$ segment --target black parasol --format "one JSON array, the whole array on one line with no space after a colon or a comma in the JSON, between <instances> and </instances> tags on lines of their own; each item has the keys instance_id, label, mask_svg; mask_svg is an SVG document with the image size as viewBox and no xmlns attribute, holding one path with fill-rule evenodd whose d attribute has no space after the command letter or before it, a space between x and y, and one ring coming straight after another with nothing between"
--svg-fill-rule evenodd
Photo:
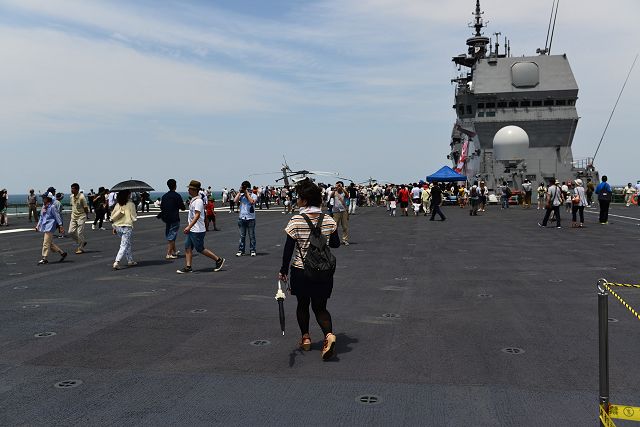
<instances>
[{"instance_id":1,"label":"black parasol","mask_svg":"<svg viewBox=\"0 0 640 427\"><path fill-rule=\"evenodd\" d=\"M133 192L152 191L154 190L150 185L142 181L136 180L127 180L119 183L112 187L110 191L118 191L129 190Z\"/></svg>"},{"instance_id":2,"label":"black parasol","mask_svg":"<svg viewBox=\"0 0 640 427\"><path fill-rule=\"evenodd\" d=\"M278 290L274 298L278 301L279 312L279 316L280 324L283 337L285 334L285 315L284 311L283 302L285 298L285 294L282 289L282 282L278 279Z\"/></svg>"}]
</instances>

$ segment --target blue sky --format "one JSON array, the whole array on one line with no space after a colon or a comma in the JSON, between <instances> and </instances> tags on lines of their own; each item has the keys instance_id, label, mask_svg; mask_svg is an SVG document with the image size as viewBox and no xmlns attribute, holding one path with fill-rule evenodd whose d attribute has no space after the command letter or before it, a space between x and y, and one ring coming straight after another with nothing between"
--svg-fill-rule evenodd
<instances>
[{"instance_id":1,"label":"blue sky","mask_svg":"<svg viewBox=\"0 0 640 427\"><path fill-rule=\"evenodd\" d=\"M161 191L170 176L185 184L193 178L213 187L236 186L251 173L278 171L284 154L292 168L332 171L361 182L370 177L397 182L420 179L445 164L454 113L451 57L464 51L475 1L389 0L247 1L72 1L0 0L0 143L3 151L0 184L14 194L51 185L62 190L76 180L83 188L107 186L131 177L145 180ZM577 0L561 1L552 53L567 53L580 89L577 107L581 118L573 145L574 158L592 155L634 56L640 49L640 30L633 20L640 15L640 2L619 0L592 8ZM595 164L615 184L640 179L633 130L638 111L639 65L630 79ZM489 34L499 30L511 39L512 55L531 54L544 44L551 2L483 0ZM251 180L258 184L273 183L271 177L262 175Z\"/></svg>"}]
</instances>

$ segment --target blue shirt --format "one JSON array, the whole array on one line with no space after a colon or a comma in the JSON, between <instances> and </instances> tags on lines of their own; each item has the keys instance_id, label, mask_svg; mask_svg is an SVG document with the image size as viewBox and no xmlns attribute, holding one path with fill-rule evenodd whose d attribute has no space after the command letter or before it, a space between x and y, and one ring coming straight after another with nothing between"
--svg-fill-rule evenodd
<instances>
[{"instance_id":1,"label":"blue shirt","mask_svg":"<svg viewBox=\"0 0 640 427\"><path fill-rule=\"evenodd\" d=\"M255 219L255 208L253 204L251 204L244 194L239 198L239 218L241 219L248 220ZM250 193L250 197L255 201L257 201L257 195L253 193Z\"/></svg>"},{"instance_id":2,"label":"blue shirt","mask_svg":"<svg viewBox=\"0 0 640 427\"><path fill-rule=\"evenodd\" d=\"M37 227L38 231L43 232L53 232L58 227L63 225L62 219L58 211L52 202L47 208L43 206Z\"/></svg>"},{"instance_id":3,"label":"blue shirt","mask_svg":"<svg viewBox=\"0 0 640 427\"><path fill-rule=\"evenodd\" d=\"M595 192L596 194L600 194L603 190L608 193L611 193L612 191L610 186L607 182L603 181L596 187Z\"/></svg>"}]
</instances>

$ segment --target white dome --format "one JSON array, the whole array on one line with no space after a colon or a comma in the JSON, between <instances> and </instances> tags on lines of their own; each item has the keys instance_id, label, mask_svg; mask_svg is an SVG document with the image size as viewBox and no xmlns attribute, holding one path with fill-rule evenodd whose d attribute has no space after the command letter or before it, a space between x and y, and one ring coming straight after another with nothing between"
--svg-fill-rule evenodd
<instances>
[{"instance_id":1,"label":"white dome","mask_svg":"<svg viewBox=\"0 0 640 427\"><path fill-rule=\"evenodd\" d=\"M518 161L526 158L529 147L529 138L526 132L521 127L511 125L502 128L496 133L493 140L494 158L500 161Z\"/></svg>"}]
</instances>

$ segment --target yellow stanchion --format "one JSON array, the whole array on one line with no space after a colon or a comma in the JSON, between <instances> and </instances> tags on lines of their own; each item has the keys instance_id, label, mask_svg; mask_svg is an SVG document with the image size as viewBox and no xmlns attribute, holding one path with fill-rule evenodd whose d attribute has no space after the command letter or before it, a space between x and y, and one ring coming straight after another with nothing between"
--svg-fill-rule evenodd
<instances>
[{"instance_id":1,"label":"yellow stanchion","mask_svg":"<svg viewBox=\"0 0 640 427\"><path fill-rule=\"evenodd\" d=\"M611 418L607 413L603 405L600 405L600 415L599 417L603 427L616 427Z\"/></svg>"},{"instance_id":2,"label":"yellow stanchion","mask_svg":"<svg viewBox=\"0 0 640 427\"><path fill-rule=\"evenodd\" d=\"M610 418L620 419L627 420L636 421L640 421L640 407L627 406L623 405L611 404L609 407L609 414Z\"/></svg>"}]
</instances>

